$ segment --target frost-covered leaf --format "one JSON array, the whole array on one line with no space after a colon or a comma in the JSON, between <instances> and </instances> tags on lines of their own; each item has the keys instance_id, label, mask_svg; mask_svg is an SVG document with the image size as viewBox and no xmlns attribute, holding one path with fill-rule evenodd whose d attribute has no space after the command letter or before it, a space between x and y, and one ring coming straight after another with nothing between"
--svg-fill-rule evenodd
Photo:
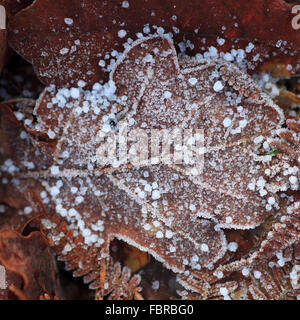
<instances>
[{"instance_id":1,"label":"frost-covered leaf","mask_svg":"<svg viewBox=\"0 0 300 320\"><path fill-rule=\"evenodd\" d=\"M133 297L140 298L139 291L142 289L138 286L141 279L139 275L134 275L132 278L130 269L126 267L122 268L120 263L114 263L110 259L105 270L105 278L102 289L98 289L96 293L96 299L102 299L107 295L109 300L128 300L133 299Z\"/></svg>"},{"instance_id":2,"label":"frost-covered leaf","mask_svg":"<svg viewBox=\"0 0 300 320\"><path fill-rule=\"evenodd\" d=\"M267 234L267 239L262 242L259 251L253 253L249 259L249 263L253 268L258 265L262 265L264 263L271 260L277 253L287 248L291 248L293 244L300 242L300 202L296 202L296 203L288 207L287 210L286 215L282 216L279 223L275 224L274 229Z\"/></svg>"},{"instance_id":3,"label":"frost-covered leaf","mask_svg":"<svg viewBox=\"0 0 300 320\"><path fill-rule=\"evenodd\" d=\"M198 281L193 281L188 278L184 280L182 278L181 283L183 284L188 288L189 286L192 291L180 291L179 293L183 300L200 300L217 299L219 300L228 299L230 294L231 296L238 287L237 282L233 281L221 283L216 283L211 285L207 283L202 283ZM195 287L193 286L194 282L196 285Z\"/></svg>"},{"instance_id":4,"label":"frost-covered leaf","mask_svg":"<svg viewBox=\"0 0 300 320\"><path fill-rule=\"evenodd\" d=\"M254 271L251 275L251 284L248 284L248 288L243 290L248 290L249 298L256 300L298 300L300 289L293 285L293 283L297 283L297 276L299 282L299 276L296 271L298 265L294 265L289 263L283 268L274 267L272 268L265 266L259 271Z\"/></svg>"},{"instance_id":5,"label":"frost-covered leaf","mask_svg":"<svg viewBox=\"0 0 300 320\"><path fill-rule=\"evenodd\" d=\"M134 39L141 34L171 32L180 51L188 50L192 54L218 51L227 52L228 59L243 60L244 55L249 54L249 60L244 63L248 70L259 69L266 61L270 66L275 62L282 65L287 74L299 72L299 33L291 27L293 4L278 0L261 1L257 0L241 5L239 0L214 1L208 0L189 0L185 2L178 0L157 0L123 1L117 0L96 2L92 0L77 1L73 0L37 0L31 5L15 15L10 22L10 30L9 41L13 48L28 60L33 63L40 78L46 84L55 84L61 87L67 85L76 86L78 80L84 80L90 88L95 82L106 78L105 70L118 53L123 51L123 44L129 38ZM100 60L107 65L102 70L98 65ZM238 52L237 47L245 49Z\"/></svg>"},{"instance_id":6,"label":"frost-covered leaf","mask_svg":"<svg viewBox=\"0 0 300 320\"><path fill-rule=\"evenodd\" d=\"M271 156L264 155L269 147L266 141L275 135L275 130L281 128L284 117L280 109L258 87L252 79L235 66L223 60L178 60L173 44L168 37L150 37L133 43L119 59L106 85L96 84L91 92L80 88L60 89L50 86L41 94L34 111L37 122L24 120L24 127L16 118L12 111L5 105L1 105L2 133L6 141L2 147L5 160L2 166L2 173L9 182L5 189L4 199L8 199L15 192L20 192L30 201L32 212L43 212L48 217L43 222L48 234L63 259L67 261L67 269L74 269L77 276L85 275L94 288L100 286L94 282L101 267L101 261L109 255L109 244L113 238L118 238L149 253L175 272L183 272L211 266L221 258L228 248L223 230L227 228L248 229L258 226L278 207L279 200L268 180L272 167ZM119 163L105 163L105 157L98 151L106 144L107 133L120 133L123 121L128 122L128 130L143 129L147 137L140 146L144 152L148 151L151 130L167 130L171 128L203 130L205 142L203 170L194 175L186 163L149 162L134 164L119 159ZM50 217L58 215L64 220L64 232L59 231L57 223ZM128 137L128 149L137 146ZM95 260L92 264L85 255Z\"/></svg>"}]
</instances>

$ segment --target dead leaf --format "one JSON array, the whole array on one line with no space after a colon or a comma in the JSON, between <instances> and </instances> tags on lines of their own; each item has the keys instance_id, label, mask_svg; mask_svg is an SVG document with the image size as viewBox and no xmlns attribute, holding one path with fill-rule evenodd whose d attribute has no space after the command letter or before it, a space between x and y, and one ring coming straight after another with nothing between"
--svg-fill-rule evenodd
<instances>
[{"instance_id":1,"label":"dead leaf","mask_svg":"<svg viewBox=\"0 0 300 320\"><path fill-rule=\"evenodd\" d=\"M293 92L286 90L280 90L280 94L279 95L275 100L278 105L283 108L292 109L290 108L295 107L300 106L300 97L293 93Z\"/></svg>"},{"instance_id":2,"label":"dead leaf","mask_svg":"<svg viewBox=\"0 0 300 320\"><path fill-rule=\"evenodd\" d=\"M1 72L3 67L5 63L6 53L6 47L7 35L7 31L5 30L0 30L0 72Z\"/></svg>"},{"instance_id":3,"label":"dead leaf","mask_svg":"<svg viewBox=\"0 0 300 320\"><path fill-rule=\"evenodd\" d=\"M5 8L5 12L4 16L1 16L1 19L5 18L8 22L12 15L24 8L31 3L32 3L32 0L0 0L0 5L4 7ZM0 29L0 72L1 72L5 64L9 59L12 53L12 49L8 47L7 42L7 29Z\"/></svg>"},{"instance_id":4,"label":"dead leaf","mask_svg":"<svg viewBox=\"0 0 300 320\"><path fill-rule=\"evenodd\" d=\"M48 244L44 238L42 238L40 232L32 232L29 236L25 237L21 236L18 232L11 230L0 230L0 263L4 266L7 271L11 271L21 276L23 282L23 286L16 286L16 282L8 283L8 288L20 299L39 299L40 295L47 294L62 298L62 290L60 285L56 263Z\"/></svg>"},{"instance_id":5,"label":"dead leaf","mask_svg":"<svg viewBox=\"0 0 300 320\"><path fill-rule=\"evenodd\" d=\"M259 154L259 145L273 137L274 130L281 128L284 119L282 111L257 86L252 79L233 65L220 60L178 60L173 45L167 37L152 37L136 42L125 52L116 65L109 82L89 93L79 89L75 90L47 88L41 96L34 111L37 121L22 126L7 106L2 106L2 131L8 142L3 147L5 159L2 169L3 173L11 182L8 189L14 188L24 195L31 204L33 212L44 212L45 218L43 222L45 231L68 268L77 276L85 276L85 281L96 289L101 283L97 277L108 254L111 240L117 238L151 254L174 272L195 271L202 267L209 267L220 259L228 248L222 228L248 229L259 225L274 212L272 208L279 200L268 181L267 169L272 169L272 161ZM98 152L99 147L104 145L102 139L106 134L120 129L121 120L127 120L132 129L144 128L148 133L153 129L183 128L203 129L206 136L206 151L204 155L204 170L199 176L187 175L189 166L163 163L134 166L122 163L117 168L108 163L104 164ZM55 219L58 215L65 220L63 225ZM5 200L14 191L6 192ZM129 141L129 147L135 146L133 141Z\"/></svg>"},{"instance_id":6,"label":"dead leaf","mask_svg":"<svg viewBox=\"0 0 300 320\"><path fill-rule=\"evenodd\" d=\"M65 1L55 0L37 0L31 5L15 15L10 22L9 42L14 49L33 64L41 81L46 84L54 84L60 87L69 86L77 86L78 80L85 80L89 89L97 81L107 79L107 73L98 64L100 60L106 60L106 68L115 55L105 57L114 51L122 52L124 42L130 38L134 40L137 33L149 32L173 32L175 45L182 44L184 40L191 54L200 53L209 49L212 44L221 51L225 50L229 51L238 48L246 49L250 41L255 49L248 48L251 52L247 66L250 71L260 69L261 65L275 61L291 68L291 74L299 73L299 32L291 27L291 22L293 17L292 10L293 4L280 0L252 1L248 3L242 3L237 0L216 1L206 0L191 0L183 2L181 0L163 1L159 0L123 1L118 0L96 3L90 0L79 1L69 0ZM226 39L226 44L218 45L217 41L218 37ZM156 29L161 26L165 29Z\"/></svg>"}]
</instances>

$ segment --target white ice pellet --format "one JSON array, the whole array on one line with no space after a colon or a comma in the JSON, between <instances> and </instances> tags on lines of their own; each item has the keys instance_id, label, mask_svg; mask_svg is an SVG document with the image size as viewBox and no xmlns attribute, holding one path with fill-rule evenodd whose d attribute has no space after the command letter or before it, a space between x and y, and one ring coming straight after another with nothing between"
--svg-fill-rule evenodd
<instances>
[{"instance_id":1,"label":"white ice pellet","mask_svg":"<svg viewBox=\"0 0 300 320\"><path fill-rule=\"evenodd\" d=\"M172 94L171 92L167 91L165 91L164 94L164 98L168 99L171 98Z\"/></svg>"},{"instance_id":2,"label":"white ice pellet","mask_svg":"<svg viewBox=\"0 0 300 320\"><path fill-rule=\"evenodd\" d=\"M225 42L225 39L221 38L217 38L217 41L218 45L222 46Z\"/></svg>"},{"instance_id":3,"label":"white ice pellet","mask_svg":"<svg viewBox=\"0 0 300 320\"><path fill-rule=\"evenodd\" d=\"M52 175L57 175L59 172L59 167L57 166L52 166L50 169Z\"/></svg>"},{"instance_id":4,"label":"white ice pellet","mask_svg":"<svg viewBox=\"0 0 300 320\"><path fill-rule=\"evenodd\" d=\"M255 140L253 140L255 144L258 144L262 142L263 140L263 136L259 136L255 138L253 139Z\"/></svg>"},{"instance_id":5,"label":"white ice pellet","mask_svg":"<svg viewBox=\"0 0 300 320\"><path fill-rule=\"evenodd\" d=\"M227 288L223 287L221 287L219 291L221 295L226 296L228 295L228 291Z\"/></svg>"},{"instance_id":6,"label":"white ice pellet","mask_svg":"<svg viewBox=\"0 0 300 320\"><path fill-rule=\"evenodd\" d=\"M20 135L21 140L22 139L26 139L27 137L27 133L24 131L22 131Z\"/></svg>"},{"instance_id":7,"label":"white ice pellet","mask_svg":"<svg viewBox=\"0 0 300 320\"><path fill-rule=\"evenodd\" d=\"M245 49L246 52L249 53L251 52L254 47L253 43L250 42Z\"/></svg>"},{"instance_id":8,"label":"white ice pellet","mask_svg":"<svg viewBox=\"0 0 300 320\"><path fill-rule=\"evenodd\" d=\"M24 208L24 213L26 214L30 214L32 212L32 208L29 206L28 206Z\"/></svg>"},{"instance_id":9,"label":"white ice pellet","mask_svg":"<svg viewBox=\"0 0 300 320\"><path fill-rule=\"evenodd\" d=\"M195 85L196 84L198 80L196 78L192 77L188 79L188 80L191 85Z\"/></svg>"},{"instance_id":10,"label":"white ice pellet","mask_svg":"<svg viewBox=\"0 0 300 320\"><path fill-rule=\"evenodd\" d=\"M271 205L275 204L275 198L274 197L270 197L269 199L268 197L268 203Z\"/></svg>"},{"instance_id":11,"label":"white ice pellet","mask_svg":"<svg viewBox=\"0 0 300 320\"><path fill-rule=\"evenodd\" d=\"M209 250L209 248L207 244L201 244L201 251L206 252L210 251Z\"/></svg>"},{"instance_id":12,"label":"white ice pellet","mask_svg":"<svg viewBox=\"0 0 300 320\"><path fill-rule=\"evenodd\" d=\"M248 184L248 189L254 191L255 191L255 184L256 183L252 182Z\"/></svg>"},{"instance_id":13,"label":"white ice pellet","mask_svg":"<svg viewBox=\"0 0 300 320\"><path fill-rule=\"evenodd\" d=\"M244 119L239 121L239 126L242 128L246 127L248 122L248 121Z\"/></svg>"},{"instance_id":14,"label":"white ice pellet","mask_svg":"<svg viewBox=\"0 0 300 320\"><path fill-rule=\"evenodd\" d=\"M160 285L160 284L158 280L156 280L152 282L152 289L154 290L158 290Z\"/></svg>"},{"instance_id":15,"label":"white ice pellet","mask_svg":"<svg viewBox=\"0 0 300 320\"><path fill-rule=\"evenodd\" d=\"M223 278L224 275L222 271L217 271L219 272L215 272L214 275L219 279Z\"/></svg>"},{"instance_id":16,"label":"white ice pellet","mask_svg":"<svg viewBox=\"0 0 300 320\"><path fill-rule=\"evenodd\" d=\"M78 86L82 88L86 86L86 82L82 80L79 80L77 83Z\"/></svg>"},{"instance_id":17,"label":"white ice pellet","mask_svg":"<svg viewBox=\"0 0 300 320\"><path fill-rule=\"evenodd\" d=\"M159 238L157 239L162 238L163 238L163 233L160 231L159 230L156 234L156 238Z\"/></svg>"},{"instance_id":18,"label":"white ice pellet","mask_svg":"<svg viewBox=\"0 0 300 320\"><path fill-rule=\"evenodd\" d=\"M209 48L209 53L210 57L217 57L218 56L218 52L217 48L216 48L212 46L210 47Z\"/></svg>"},{"instance_id":19,"label":"white ice pellet","mask_svg":"<svg viewBox=\"0 0 300 320\"><path fill-rule=\"evenodd\" d=\"M71 245L67 243L64 248L63 251L65 253L70 252L72 249Z\"/></svg>"},{"instance_id":20,"label":"white ice pellet","mask_svg":"<svg viewBox=\"0 0 300 320\"><path fill-rule=\"evenodd\" d=\"M225 53L223 57L225 59L223 60L229 61L233 61L234 59L233 55L227 52L228 53Z\"/></svg>"},{"instance_id":21,"label":"white ice pellet","mask_svg":"<svg viewBox=\"0 0 300 320\"><path fill-rule=\"evenodd\" d=\"M223 120L223 126L226 128L230 126L231 124L231 119L227 117Z\"/></svg>"},{"instance_id":22,"label":"white ice pellet","mask_svg":"<svg viewBox=\"0 0 300 320\"><path fill-rule=\"evenodd\" d=\"M122 3L122 7L125 8L129 8L129 2L127 1L123 1Z\"/></svg>"},{"instance_id":23,"label":"white ice pellet","mask_svg":"<svg viewBox=\"0 0 300 320\"><path fill-rule=\"evenodd\" d=\"M233 221L232 217L228 217L230 216L226 217L225 221L226 219L226 223L231 223Z\"/></svg>"},{"instance_id":24,"label":"white ice pellet","mask_svg":"<svg viewBox=\"0 0 300 320\"><path fill-rule=\"evenodd\" d=\"M118 31L118 35L120 38L124 38L126 36L127 32L123 29Z\"/></svg>"},{"instance_id":25,"label":"white ice pellet","mask_svg":"<svg viewBox=\"0 0 300 320\"><path fill-rule=\"evenodd\" d=\"M159 190L153 190L152 195L152 199L155 200L159 199L160 198L160 194Z\"/></svg>"},{"instance_id":26,"label":"white ice pellet","mask_svg":"<svg viewBox=\"0 0 300 320\"><path fill-rule=\"evenodd\" d=\"M262 177L260 177L256 184L259 188L263 188L265 186L266 182Z\"/></svg>"},{"instance_id":27,"label":"white ice pellet","mask_svg":"<svg viewBox=\"0 0 300 320\"><path fill-rule=\"evenodd\" d=\"M238 248L238 244L235 242L230 242L228 245L228 250L232 252L236 252L237 248Z\"/></svg>"},{"instance_id":28,"label":"white ice pellet","mask_svg":"<svg viewBox=\"0 0 300 320\"><path fill-rule=\"evenodd\" d=\"M221 91L224 87L221 81L216 81L214 84L213 88L215 92L217 92Z\"/></svg>"},{"instance_id":29,"label":"white ice pellet","mask_svg":"<svg viewBox=\"0 0 300 320\"><path fill-rule=\"evenodd\" d=\"M85 199L81 196L77 196L75 199L75 203L78 204L82 203L84 200Z\"/></svg>"},{"instance_id":30,"label":"white ice pellet","mask_svg":"<svg viewBox=\"0 0 300 320\"><path fill-rule=\"evenodd\" d=\"M78 212L73 208L72 208L68 210L68 211L69 216L73 217L71 216L76 216L76 215Z\"/></svg>"},{"instance_id":31,"label":"white ice pellet","mask_svg":"<svg viewBox=\"0 0 300 320\"><path fill-rule=\"evenodd\" d=\"M155 189L159 188L158 187L158 186L157 182L153 182L152 184L152 188Z\"/></svg>"},{"instance_id":32,"label":"white ice pellet","mask_svg":"<svg viewBox=\"0 0 300 320\"><path fill-rule=\"evenodd\" d=\"M40 194L41 199L45 199L47 197L47 193L44 191L43 190Z\"/></svg>"},{"instance_id":33,"label":"white ice pellet","mask_svg":"<svg viewBox=\"0 0 300 320\"><path fill-rule=\"evenodd\" d=\"M261 197L265 196L266 194L267 196L267 191L265 189L261 189L259 192Z\"/></svg>"},{"instance_id":34,"label":"white ice pellet","mask_svg":"<svg viewBox=\"0 0 300 320\"><path fill-rule=\"evenodd\" d=\"M291 176L290 175L289 180L291 184L296 184L298 180L296 176Z\"/></svg>"},{"instance_id":35,"label":"white ice pellet","mask_svg":"<svg viewBox=\"0 0 300 320\"><path fill-rule=\"evenodd\" d=\"M48 129L47 133L50 139L54 139L55 137L55 133L50 129Z\"/></svg>"},{"instance_id":36,"label":"white ice pellet","mask_svg":"<svg viewBox=\"0 0 300 320\"><path fill-rule=\"evenodd\" d=\"M68 53L69 51L69 49L67 48L63 48L60 50L60 54L63 55Z\"/></svg>"},{"instance_id":37,"label":"white ice pellet","mask_svg":"<svg viewBox=\"0 0 300 320\"><path fill-rule=\"evenodd\" d=\"M163 35L164 33L164 28L162 27L158 27L157 30L156 30L159 35Z\"/></svg>"},{"instance_id":38,"label":"white ice pellet","mask_svg":"<svg viewBox=\"0 0 300 320\"><path fill-rule=\"evenodd\" d=\"M73 19L71 18L65 18L64 21L67 25L72 25L73 23Z\"/></svg>"},{"instance_id":39,"label":"white ice pellet","mask_svg":"<svg viewBox=\"0 0 300 320\"><path fill-rule=\"evenodd\" d=\"M254 272L254 276L257 280L258 279L261 277L261 272L256 270Z\"/></svg>"},{"instance_id":40,"label":"white ice pellet","mask_svg":"<svg viewBox=\"0 0 300 320\"><path fill-rule=\"evenodd\" d=\"M80 90L77 88L71 88L70 91L71 97L74 99L78 99L80 96Z\"/></svg>"},{"instance_id":41,"label":"white ice pellet","mask_svg":"<svg viewBox=\"0 0 300 320\"><path fill-rule=\"evenodd\" d=\"M166 230L165 234L166 238L171 239L173 236L173 232L170 230Z\"/></svg>"},{"instance_id":42,"label":"white ice pellet","mask_svg":"<svg viewBox=\"0 0 300 320\"><path fill-rule=\"evenodd\" d=\"M285 261L281 259L280 258L277 262L277 264L281 267L283 267L285 265Z\"/></svg>"},{"instance_id":43,"label":"white ice pellet","mask_svg":"<svg viewBox=\"0 0 300 320\"><path fill-rule=\"evenodd\" d=\"M51 187L50 192L50 194L54 197L59 194L59 189L55 186L53 187Z\"/></svg>"},{"instance_id":44,"label":"white ice pellet","mask_svg":"<svg viewBox=\"0 0 300 320\"><path fill-rule=\"evenodd\" d=\"M144 187L144 190L147 192L151 192L152 190L152 186L150 184L146 184Z\"/></svg>"},{"instance_id":45,"label":"white ice pellet","mask_svg":"<svg viewBox=\"0 0 300 320\"><path fill-rule=\"evenodd\" d=\"M147 229L147 231L151 229L151 227L149 223L145 223L147 224L143 224L145 225L143 226L146 231Z\"/></svg>"},{"instance_id":46,"label":"white ice pellet","mask_svg":"<svg viewBox=\"0 0 300 320\"><path fill-rule=\"evenodd\" d=\"M196 209L196 208L194 204L190 204L189 208L191 211L195 211Z\"/></svg>"},{"instance_id":47,"label":"white ice pellet","mask_svg":"<svg viewBox=\"0 0 300 320\"><path fill-rule=\"evenodd\" d=\"M192 262L198 262L199 261L199 257L196 255L194 255L191 259Z\"/></svg>"},{"instance_id":48,"label":"white ice pellet","mask_svg":"<svg viewBox=\"0 0 300 320\"><path fill-rule=\"evenodd\" d=\"M248 268L243 268L242 271L243 276L247 277L248 275L249 277L249 272Z\"/></svg>"},{"instance_id":49,"label":"white ice pellet","mask_svg":"<svg viewBox=\"0 0 300 320\"><path fill-rule=\"evenodd\" d=\"M169 249L171 253L176 252L176 247L175 247L172 245L170 245Z\"/></svg>"},{"instance_id":50,"label":"white ice pellet","mask_svg":"<svg viewBox=\"0 0 300 320\"><path fill-rule=\"evenodd\" d=\"M76 187L71 187L71 193L75 194L78 190L78 188Z\"/></svg>"},{"instance_id":51,"label":"white ice pellet","mask_svg":"<svg viewBox=\"0 0 300 320\"><path fill-rule=\"evenodd\" d=\"M158 228L160 226L160 222L156 220L154 221L153 222L154 227Z\"/></svg>"}]
</instances>

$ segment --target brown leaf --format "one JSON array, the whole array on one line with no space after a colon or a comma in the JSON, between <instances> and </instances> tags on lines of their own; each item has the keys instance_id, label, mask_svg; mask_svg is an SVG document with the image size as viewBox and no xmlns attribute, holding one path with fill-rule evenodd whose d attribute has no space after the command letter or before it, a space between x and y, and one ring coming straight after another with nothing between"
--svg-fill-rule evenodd
<instances>
[{"instance_id":1,"label":"brown leaf","mask_svg":"<svg viewBox=\"0 0 300 320\"><path fill-rule=\"evenodd\" d=\"M96 81L107 79L107 75L104 68L100 68L98 64L99 60L106 59L107 65L113 56L105 56L115 50L119 52L123 52L123 44L127 38L136 39L136 33L147 32L149 27L151 32L160 31L156 27L163 27L165 32L173 32L175 44L180 44L184 41L190 41L191 54L202 53L212 45L218 48L220 52L224 50L229 52L237 47L245 49L250 41L255 45L255 49L250 53L247 65L249 70L258 69L267 62L271 64L275 61L285 66L292 65L292 74L299 73L299 32L293 29L291 23L293 17L292 10L293 5L281 0L252 1L248 3L242 3L238 0L215 1L207 0L190 0L186 2L179 0L102 1L96 3L91 0L78 1L70 0L63 1L57 0L37 0L31 5L14 16L10 23L9 41L13 48L20 54L33 63L40 79L46 84L55 84L60 87L67 86L77 86L77 80L85 80L89 89ZM218 45L217 40L218 36L229 40L224 44ZM126 38L123 38L124 31L119 34L120 30L126 30Z\"/></svg>"},{"instance_id":2,"label":"brown leaf","mask_svg":"<svg viewBox=\"0 0 300 320\"><path fill-rule=\"evenodd\" d=\"M8 22L11 17L11 16L19 11L24 8L31 3L32 3L32 0L0 0L0 5L4 7L1 8L0 17L2 22L4 18ZM3 67L10 57L12 53L12 50L8 47L7 42L7 29L0 29L0 71L1 73ZM3 8L5 8L5 14L4 12Z\"/></svg>"},{"instance_id":3,"label":"brown leaf","mask_svg":"<svg viewBox=\"0 0 300 320\"><path fill-rule=\"evenodd\" d=\"M281 108L285 108L290 109L293 107L295 107L300 106L300 97L297 96L297 95L290 91L286 90L280 90L279 96L277 97L276 98L276 102Z\"/></svg>"},{"instance_id":4,"label":"brown leaf","mask_svg":"<svg viewBox=\"0 0 300 320\"><path fill-rule=\"evenodd\" d=\"M25 238L15 231L11 230L0 230L0 263L4 266L7 271L11 271L21 276L24 285L17 287L16 282L8 283L8 288L21 299L39 299L40 295L47 294L51 296L62 297L62 290L60 286L56 264L48 244L38 231L33 232Z\"/></svg>"},{"instance_id":5,"label":"brown leaf","mask_svg":"<svg viewBox=\"0 0 300 320\"><path fill-rule=\"evenodd\" d=\"M1 72L3 67L5 63L6 53L6 47L7 35L7 31L5 30L0 29L0 72Z\"/></svg>"},{"instance_id":6,"label":"brown leaf","mask_svg":"<svg viewBox=\"0 0 300 320\"><path fill-rule=\"evenodd\" d=\"M143 299L138 292L142 289L139 287L140 279L140 275L135 275L131 277L131 272L127 267L121 268L120 263L114 263L110 259L105 269L105 274L104 281L102 284L103 287L97 290L96 295L96 300L101 300L108 295L108 300L130 300L134 298L132 297L137 297L139 299Z\"/></svg>"},{"instance_id":7,"label":"brown leaf","mask_svg":"<svg viewBox=\"0 0 300 320\"><path fill-rule=\"evenodd\" d=\"M0 4L5 7L7 16L8 20L9 19L15 14L21 10L25 8L30 5L33 1L34 0L0 0Z\"/></svg>"},{"instance_id":8,"label":"brown leaf","mask_svg":"<svg viewBox=\"0 0 300 320\"><path fill-rule=\"evenodd\" d=\"M6 199L17 190L32 204L32 211L45 214L43 222L47 234L69 270L74 270L74 276L85 276L85 280L93 289L102 285L98 278L101 266L109 254L109 243L115 237L151 254L169 268L180 273L205 267L210 267L222 257L228 248L223 230L228 228L247 229L260 225L273 213L279 199L271 187L266 169L272 169L273 162L260 153L260 144L273 137L275 129L281 128L284 118L283 113L257 86L252 79L235 66L222 60L178 60L172 42L166 37L151 37L134 43L118 61L108 83L96 86L92 91L47 88L40 97L34 111L37 121L23 126L6 105L2 106L2 133L8 142L3 146L5 161L1 168L4 176L12 182L6 187ZM162 157L160 163L135 163L131 157L131 163L121 162L118 167L108 162L101 150L107 141L107 131L111 133L120 131L122 120L130 123L130 130L143 128L149 138L151 130L175 128L204 129L205 135L204 171L197 175L191 174L190 165L167 163ZM147 151L147 139L140 146L128 137L128 148L140 147Z\"/></svg>"}]
</instances>

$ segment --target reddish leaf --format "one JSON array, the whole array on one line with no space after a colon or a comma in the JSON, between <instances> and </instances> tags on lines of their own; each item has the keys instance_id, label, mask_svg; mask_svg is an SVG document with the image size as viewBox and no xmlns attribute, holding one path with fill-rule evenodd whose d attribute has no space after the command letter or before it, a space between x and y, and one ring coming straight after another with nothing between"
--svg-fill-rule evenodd
<instances>
[{"instance_id":1,"label":"reddish leaf","mask_svg":"<svg viewBox=\"0 0 300 320\"><path fill-rule=\"evenodd\" d=\"M184 40L190 40L195 46L193 52L200 52L207 49L212 42L215 46L217 35L229 40L219 50L231 50L232 46L245 48L249 41L253 42L256 46L251 55L261 54L257 61L250 61L248 68L253 69L261 66L262 62L275 58L280 63L292 65L294 74L300 70L299 59L300 55L299 50L300 42L299 31L293 30L291 23L293 16L291 11L293 5L280 0L257 0L249 2L242 2L238 0L227 0L222 2L215 0L190 0L186 1L178 0L157 0L123 1L117 0L96 2L92 0L77 1L71 0L37 0L32 5L18 13L11 21L9 40L13 48L19 53L34 64L38 75L45 84L55 84L61 87L66 85L77 86L77 81L81 79L87 82L89 88L94 83L107 77L103 69L98 66L98 61L114 50L123 51L123 43L127 37L136 38L136 33L143 32L143 27L147 24L164 28L166 32L173 32L176 45ZM119 30L124 30L128 33L124 39L118 36ZM202 42L203 37L207 38L207 43ZM73 19L66 22L65 18Z\"/></svg>"},{"instance_id":2,"label":"reddish leaf","mask_svg":"<svg viewBox=\"0 0 300 320\"><path fill-rule=\"evenodd\" d=\"M0 263L4 266L6 270L11 271L21 276L24 285L16 288L16 283L8 283L8 288L21 299L38 299L46 293L51 296L62 297L62 292L59 281L56 263L48 244L42 236L40 232L33 232L25 238L15 231L11 230L2 230L0 233Z\"/></svg>"},{"instance_id":3,"label":"reddish leaf","mask_svg":"<svg viewBox=\"0 0 300 320\"><path fill-rule=\"evenodd\" d=\"M25 8L30 5L33 1L34 0L0 0L0 5L3 5L6 9L7 18L9 19L15 14L19 11Z\"/></svg>"},{"instance_id":4,"label":"reddish leaf","mask_svg":"<svg viewBox=\"0 0 300 320\"><path fill-rule=\"evenodd\" d=\"M5 62L6 52L6 48L7 34L6 30L0 30L0 72L1 72Z\"/></svg>"},{"instance_id":5,"label":"reddish leaf","mask_svg":"<svg viewBox=\"0 0 300 320\"><path fill-rule=\"evenodd\" d=\"M24 8L31 3L32 3L32 0L0 0L0 5L1 5L5 8L6 14L6 20L9 21L10 17L16 13L20 10ZM6 61L7 61L11 54L11 49L7 47L7 32L6 28L5 30L0 29L0 72L1 72L4 65ZM3 19L3 17L1 14L1 19Z\"/></svg>"},{"instance_id":6,"label":"reddish leaf","mask_svg":"<svg viewBox=\"0 0 300 320\"><path fill-rule=\"evenodd\" d=\"M111 75L111 81L97 91L75 90L79 98L74 97L67 89L57 90L51 86L41 95L34 112L38 120L30 128L22 126L7 107L3 107L3 125L9 141L3 148L6 160L2 167L3 173L12 179L11 186L22 192L35 208L47 216L43 221L46 231L69 269L77 276L84 276L94 289L99 285L97 278L101 264L108 253L109 242L116 237L136 246L140 249L148 252L176 272L209 267L223 256L227 248L223 228L249 229L259 225L276 210L270 205L278 201L276 193L269 184L266 169L272 169L272 162L263 156L258 156L259 144L274 135L274 129L281 128L284 118L282 112L257 86L252 79L233 65L220 60L178 60L171 40L163 37L152 37L134 43L119 60ZM131 128L145 128L149 135L150 129L182 128L185 124L192 129L202 128L206 135L206 149L203 173L195 176L184 174L187 166L163 163L132 166L125 164L115 168L103 162L97 151L103 144L101 133L105 135L109 118L122 109L115 121L126 120L131 123ZM222 90L213 89L218 80L222 84ZM65 222L55 221L58 214ZM111 93L117 88L116 95ZM33 163L28 167L28 160Z\"/></svg>"}]
</instances>

